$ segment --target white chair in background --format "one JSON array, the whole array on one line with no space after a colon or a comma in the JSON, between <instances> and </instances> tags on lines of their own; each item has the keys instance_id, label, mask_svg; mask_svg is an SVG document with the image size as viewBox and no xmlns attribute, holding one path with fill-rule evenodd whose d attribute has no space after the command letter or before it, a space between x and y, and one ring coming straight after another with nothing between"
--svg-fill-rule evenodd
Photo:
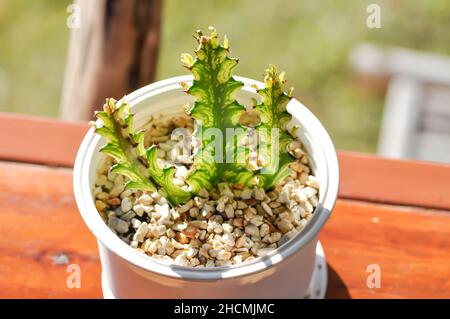
<instances>
[{"instance_id":1,"label":"white chair in background","mask_svg":"<svg viewBox=\"0 0 450 319\"><path fill-rule=\"evenodd\" d=\"M382 121L378 146L378 153L383 156L395 158L408 158L431 161L450 163L450 57L396 48L388 49L383 49L371 44L363 44L352 51L350 58L351 65L356 72L370 76L385 77L389 79L386 101Z\"/></svg>"}]
</instances>

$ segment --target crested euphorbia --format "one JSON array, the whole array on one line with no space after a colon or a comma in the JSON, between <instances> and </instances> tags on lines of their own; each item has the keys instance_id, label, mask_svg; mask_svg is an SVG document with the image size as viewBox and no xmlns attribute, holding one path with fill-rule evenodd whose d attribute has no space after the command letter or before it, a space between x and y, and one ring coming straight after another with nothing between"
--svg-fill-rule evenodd
<instances>
[{"instance_id":1,"label":"crested euphorbia","mask_svg":"<svg viewBox=\"0 0 450 319\"><path fill-rule=\"evenodd\" d=\"M236 93L243 88L243 83L233 78L232 73L239 60L230 57L227 37L221 44L215 28L210 28L211 33L207 36L198 31L195 36L199 44L194 57L188 54L183 54L181 59L184 66L192 72L194 79L192 84L181 83L186 92L195 98L195 102L185 110L195 121L195 130L192 137L199 143L194 149L193 162L186 178L187 187L180 187L174 183L175 166L160 168L157 158L157 145L153 145L146 149L144 145L144 134L142 130L133 133L133 118L128 105L122 100L118 102L112 99L107 99L103 112L96 113L98 121L94 125L97 133L105 137L109 142L100 150L117 160L111 170L129 178L128 188L154 192L158 190L173 206L187 202L203 188L210 189L217 186L220 182L225 182L236 188L251 187L262 187L268 189L290 174L289 164L294 160L287 150L287 144L293 140L286 127L292 116L286 111L286 105L292 94L283 92L284 73L278 74L274 66L269 66L264 77L265 88L255 88L262 101L248 110L236 100Z\"/></svg>"}]
</instances>

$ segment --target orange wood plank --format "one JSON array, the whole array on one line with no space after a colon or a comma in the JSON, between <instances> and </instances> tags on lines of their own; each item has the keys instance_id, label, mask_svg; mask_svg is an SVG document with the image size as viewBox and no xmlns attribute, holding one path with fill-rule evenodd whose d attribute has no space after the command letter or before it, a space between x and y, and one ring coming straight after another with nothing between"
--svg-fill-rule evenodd
<instances>
[{"instance_id":1,"label":"orange wood plank","mask_svg":"<svg viewBox=\"0 0 450 319\"><path fill-rule=\"evenodd\" d=\"M359 153L339 152L341 178L339 196L343 198L394 204L450 210L450 165L416 161L406 161L381 158L372 155Z\"/></svg>"},{"instance_id":2,"label":"orange wood plank","mask_svg":"<svg viewBox=\"0 0 450 319\"><path fill-rule=\"evenodd\" d=\"M328 298L450 298L450 214L443 211L393 206L346 200L339 200L336 208L319 237L323 245L327 259L329 272ZM368 288L366 282L369 275L366 268L371 264L376 264L380 266L381 272L381 288Z\"/></svg>"},{"instance_id":3,"label":"orange wood plank","mask_svg":"<svg viewBox=\"0 0 450 319\"><path fill-rule=\"evenodd\" d=\"M0 201L3 205L0 214L0 297L61 298L101 298L100 277L100 268L95 239L88 231L79 215L72 195L71 170L26 164L0 162ZM377 298L404 298L423 297L450 298L450 214L441 211L418 208L399 207L345 200L340 200L320 236L325 249L329 266L329 276L328 297ZM81 265L81 289L70 289L66 287L66 265L56 265L52 259L62 253L69 257L69 262ZM376 263L381 267L381 289L370 289L366 287L367 265Z\"/></svg>"},{"instance_id":4,"label":"orange wood plank","mask_svg":"<svg viewBox=\"0 0 450 319\"><path fill-rule=\"evenodd\" d=\"M101 298L100 277L101 272L96 241L82 221L77 211L72 192L72 171L64 168L49 168L35 165L10 163L5 164L0 162L0 276L0 298ZM63 254L68 257L68 264L76 264L80 266L81 274L81 288L68 289L66 282L68 275L67 264L58 264L58 258Z\"/></svg>"},{"instance_id":5,"label":"orange wood plank","mask_svg":"<svg viewBox=\"0 0 450 319\"><path fill-rule=\"evenodd\" d=\"M34 163L38 163L69 167L73 166L76 153L83 138L88 129L87 123L71 123L52 119L17 115L5 113L0 113L0 159Z\"/></svg>"},{"instance_id":6,"label":"orange wood plank","mask_svg":"<svg viewBox=\"0 0 450 319\"><path fill-rule=\"evenodd\" d=\"M403 161L380 158L373 155L347 152L339 152L341 174L340 197L344 198L376 202L443 209L450 210L450 165L411 161ZM0 113L0 159L6 160L48 164L67 167L72 166L80 143L88 128L86 123L69 123L56 120L29 117Z\"/></svg>"}]
</instances>

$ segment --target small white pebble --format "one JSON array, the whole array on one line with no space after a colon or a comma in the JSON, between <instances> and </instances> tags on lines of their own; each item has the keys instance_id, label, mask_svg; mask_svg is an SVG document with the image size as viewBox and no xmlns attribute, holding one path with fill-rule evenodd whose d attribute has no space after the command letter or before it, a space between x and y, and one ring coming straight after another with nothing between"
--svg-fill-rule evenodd
<instances>
[{"instance_id":1,"label":"small white pebble","mask_svg":"<svg viewBox=\"0 0 450 319\"><path fill-rule=\"evenodd\" d=\"M139 228L140 224L141 226L141 221L135 218L134 217L131 221L131 226L135 229Z\"/></svg>"},{"instance_id":2,"label":"small white pebble","mask_svg":"<svg viewBox=\"0 0 450 319\"><path fill-rule=\"evenodd\" d=\"M283 234L289 232L293 227L293 225L288 220L284 219L281 219L277 224L277 226Z\"/></svg>"},{"instance_id":3,"label":"small white pebble","mask_svg":"<svg viewBox=\"0 0 450 319\"><path fill-rule=\"evenodd\" d=\"M234 215L234 210L232 206L233 205L227 204L225 207L225 213L228 218L234 218L235 214Z\"/></svg>"},{"instance_id":4,"label":"small white pebble","mask_svg":"<svg viewBox=\"0 0 450 319\"><path fill-rule=\"evenodd\" d=\"M270 229L269 225L265 224L262 224L259 229L260 235L261 239L262 238L269 234Z\"/></svg>"},{"instance_id":5,"label":"small white pebble","mask_svg":"<svg viewBox=\"0 0 450 319\"><path fill-rule=\"evenodd\" d=\"M133 248L137 248L139 244L137 241L134 240L130 242L130 246Z\"/></svg>"},{"instance_id":6,"label":"small white pebble","mask_svg":"<svg viewBox=\"0 0 450 319\"><path fill-rule=\"evenodd\" d=\"M138 198L138 202L143 205L146 206L151 205L154 201L152 197L147 194L143 194Z\"/></svg>"},{"instance_id":7,"label":"small white pebble","mask_svg":"<svg viewBox=\"0 0 450 319\"><path fill-rule=\"evenodd\" d=\"M142 222L138 229L137 229L136 233L139 233L143 235L144 237L148 235L147 234L149 230L149 226L146 222Z\"/></svg>"},{"instance_id":8,"label":"small white pebble","mask_svg":"<svg viewBox=\"0 0 450 319\"><path fill-rule=\"evenodd\" d=\"M315 195L317 194L317 190L314 188L308 186L303 189L302 190L303 194L304 192L308 198L310 198Z\"/></svg>"},{"instance_id":9,"label":"small white pebble","mask_svg":"<svg viewBox=\"0 0 450 319\"><path fill-rule=\"evenodd\" d=\"M183 213L188 211L189 209L193 207L194 203L194 202L192 199L190 200L185 204L178 207L177 210L179 213Z\"/></svg>"},{"instance_id":10,"label":"small white pebble","mask_svg":"<svg viewBox=\"0 0 450 319\"><path fill-rule=\"evenodd\" d=\"M252 190L248 189L249 188L244 188L241 193L240 196L243 199L250 199L252 195Z\"/></svg>"},{"instance_id":11,"label":"small white pebble","mask_svg":"<svg viewBox=\"0 0 450 319\"><path fill-rule=\"evenodd\" d=\"M217 202L216 209L216 210L220 212L224 212L226 203L227 203L229 199L230 198L226 196L221 196Z\"/></svg>"},{"instance_id":12,"label":"small white pebble","mask_svg":"<svg viewBox=\"0 0 450 319\"><path fill-rule=\"evenodd\" d=\"M259 215L255 215L250 221L250 223L256 226L257 227L258 227L263 224L263 216Z\"/></svg>"},{"instance_id":13,"label":"small white pebble","mask_svg":"<svg viewBox=\"0 0 450 319\"><path fill-rule=\"evenodd\" d=\"M121 185L115 185L111 190L109 193L109 196L112 197L116 197L118 196L122 193L124 189L124 185L123 184Z\"/></svg>"},{"instance_id":14,"label":"small white pebble","mask_svg":"<svg viewBox=\"0 0 450 319\"><path fill-rule=\"evenodd\" d=\"M152 237L153 236L154 238L158 238L164 235L165 234L167 229L166 228L164 225L159 225L155 226L152 226L149 231Z\"/></svg>"},{"instance_id":15,"label":"small white pebble","mask_svg":"<svg viewBox=\"0 0 450 319\"><path fill-rule=\"evenodd\" d=\"M140 204L136 204L138 205L133 206L133 210L136 214L137 215L140 217L142 217L145 211L144 208L144 206Z\"/></svg>"},{"instance_id":16,"label":"small white pebble","mask_svg":"<svg viewBox=\"0 0 450 319\"><path fill-rule=\"evenodd\" d=\"M225 232L222 236L222 241L223 243L231 248L235 245L235 240L233 236L230 232Z\"/></svg>"},{"instance_id":17,"label":"small white pebble","mask_svg":"<svg viewBox=\"0 0 450 319\"><path fill-rule=\"evenodd\" d=\"M314 188L318 190L319 188L319 182L317 178L318 177L312 176L314 175L309 175L307 181L306 180L306 185L307 185Z\"/></svg>"},{"instance_id":18,"label":"small white pebble","mask_svg":"<svg viewBox=\"0 0 450 319\"><path fill-rule=\"evenodd\" d=\"M122 199L121 204L121 208L122 212L126 213L127 212L131 210L132 208L132 204L129 198L127 197L126 197Z\"/></svg>"},{"instance_id":19,"label":"small white pebble","mask_svg":"<svg viewBox=\"0 0 450 319\"><path fill-rule=\"evenodd\" d=\"M273 214L272 210L267 203L263 202L262 201L261 205L264 210L269 216L273 216Z\"/></svg>"},{"instance_id":20,"label":"small white pebble","mask_svg":"<svg viewBox=\"0 0 450 319\"><path fill-rule=\"evenodd\" d=\"M184 180L188 173L188 171L186 167L182 165L176 168L175 177L179 178L183 180Z\"/></svg>"},{"instance_id":21,"label":"small white pebble","mask_svg":"<svg viewBox=\"0 0 450 319\"><path fill-rule=\"evenodd\" d=\"M123 199L131 196L132 195L132 191L129 189L124 190L120 195L120 198Z\"/></svg>"},{"instance_id":22,"label":"small white pebble","mask_svg":"<svg viewBox=\"0 0 450 319\"><path fill-rule=\"evenodd\" d=\"M222 223L222 227L225 232L229 232L229 233L233 232L233 226L227 223L224 223L223 225Z\"/></svg>"},{"instance_id":23,"label":"small white pebble","mask_svg":"<svg viewBox=\"0 0 450 319\"><path fill-rule=\"evenodd\" d=\"M257 251L258 256L262 256L266 255L275 250L274 248L262 248L258 249L258 253Z\"/></svg>"},{"instance_id":24,"label":"small white pebble","mask_svg":"<svg viewBox=\"0 0 450 319\"><path fill-rule=\"evenodd\" d=\"M239 201L237 201L237 209L241 210L247 208L248 206L245 202Z\"/></svg>"},{"instance_id":25,"label":"small white pebble","mask_svg":"<svg viewBox=\"0 0 450 319\"><path fill-rule=\"evenodd\" d=\"M264 200L265 196L265 194L264 189L260 188L255 188L253 191L252 196L256 199L261 201Z\"/></svg>"},{"instance_id":26,"label":"small white pebble","mask_svg":"<svg viewBox=\"0 0 450 319\"><path fill-rule=\"evenodd\" d=\"M249 235L250 236L259 236L259 231L257 227L253 224L250 224L245 227L245 233Z\"/></svg>"},{"instance_id":27,"label":"small white pebble","mask_svg":"<svg viewBox=\"0 0 450 319\"><path fill-rule=\"evenodd\" d=\"M145 236L141 233L137 232L133 235L133 241L136 241L140 243L144 241Z\"/></svg>"},{"instance_id":28,"label":"small white pebble","mask_svg":"<svg viewBox=\"0 0 450 319\"><path fill-rule=\"evenodd\" d=\"M229 260L231 257L231 252L226 251L222 250L221 249L217 255L216 259L219 260Z\"/></svg>"}]
</instances>

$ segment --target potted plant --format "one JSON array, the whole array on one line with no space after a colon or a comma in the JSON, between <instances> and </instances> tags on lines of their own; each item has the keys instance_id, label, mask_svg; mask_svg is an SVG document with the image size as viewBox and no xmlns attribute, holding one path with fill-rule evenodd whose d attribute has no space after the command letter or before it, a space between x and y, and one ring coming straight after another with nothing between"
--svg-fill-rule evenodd
<instances>
[{"instance_id":1,"label":"potted plant","mask_svg":"<svg viewBox=\"0 0 450 319\"><path fill-rule=\"evenodd\" d=\"M285 76L270 65L266 71L263 83L232 75L239 60L229 57L228 39L220 43L216 29L210 28L210 35L195 33L199 45L194 57L183 53L181 62L193 74L157 82L134 92L121 100L107 99L103 111L98 113L78 152L74 170L74 190L80 212L86 223L98 240L103 273L103 289L108 296L145 298L166 297L201 298L207 297L234 298L251 298L305 297L315 268L317 234L328 218L335 204L339 179L336 152L326 131L310 111L284 90Z\"/></svg>"}]
</instances>

